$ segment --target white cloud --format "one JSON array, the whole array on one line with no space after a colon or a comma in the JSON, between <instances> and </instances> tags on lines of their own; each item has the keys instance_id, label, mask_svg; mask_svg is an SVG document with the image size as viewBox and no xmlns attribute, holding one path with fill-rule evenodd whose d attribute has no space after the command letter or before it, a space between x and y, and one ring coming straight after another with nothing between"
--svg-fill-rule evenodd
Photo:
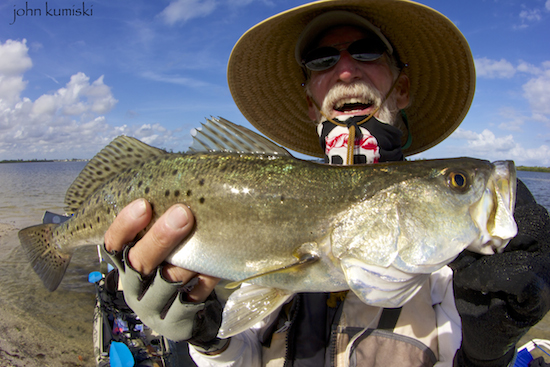
<instances>
[{"instance_id":1,"label":"white cloud","mask_svg":"<svg viewBox=\"0 0 550 367\"><path fill-rule=\"evenodd\" d=\"M503 122L498 125L499 129L517 132L522 132L522 127L529 118L526 117L518 113L514 108L510 107L503 107L499 112Z\"/></svg>"},{"instance_id":2,"label":"white cloud","mask_svg":"<svg viewBox=\"0 0 550 367\"><path fill-rule=\"evenodd\" d=\"M517 66L504 59L498 60L493 60L483 57L475 60L477 76L492 79L498 78L509 79L520 73L524 76L527 74L532 78L522 85L523 95L531 107L532 116L528 119L545 122L550 122L550 61L543 61L539 67L519 59ZM509 130L519 131L522 121L516 116L503 124L499 127ZM525 119L523 116L519 118Z\"/></svg>"},{"instance_id":3,"label":"white cloud","mask_svg":"<svg viewBox=\"0 0 550 367\"><path fill-rule=\"evenodd\" d=\"M213 85L198 79L183 77L176 75L165 75L150 71L147 71L140 74L144 78L160 82L174 84L189 87L196 88L213 87Z\"/></svg>"},{"instance_id":4,"label":"white cloud","mask_svg":"<svg viewBox=\"0 0 550 367\"><path fill-rule=\"evenodd\" d=\"M166 24L173 25L178 22L184 22L194 18L204 17L212 13L216 9L217 5L216 0L173 0L159 15Z\"/></svg>"},{"instance_id":5,"label":"white cloud","mask_svg":"<svg viewBox=\"0 0 550 367\"><path fill-rule=\"evenodd\" d=\"M54 91L41 95L33 101L22 94L28 83L22 79L25 72L31 68L32 64L25 41L9 40L0 45L0 159L65 158L90 158L117 136L123 134L136 137L151 145L161 147L185 147L185 138L180 137L181 128L169 130L158 123L116 126L109 125L106 116L118 103L102 75L93 81L82 71L71 76L64 86Z\"/></svg>"},{"instance_id":6,"label":"white cloud","mask_svg":"<svg viewBox=\"0 0 550 367\"><path fill-rule=\"evenodd\" d=\"M498 160L507 159L514 160L517 164L550 166L550 146L546 145L542 145L538 147L525 148L520 144L514 141L514 138L511 134L503 137L498 137L491 131L486 129L479 133L458 128L449 138L460 140L466 140L466 146L459 148L461 151L466 152L465 155L483 157L490 160Z\"/></svg>"},{"instance_id":7,"label":"white cloud","mask_svg":"<svg viewBox=\"0 0 550 367\"><path fill-rule=\"evenodd\" d=\"M536 22L541 20L542 19L541 10L539 9L532 9L530 10L525 10L521 11L519 16L522 21L525 22Z\"/></svg>"},{"instance_id":8,"label":"white cloud","mask_svg":"<svg viewBox=\"0 0 550 367\"><path fill-rule=\"evenodd\" d=\"M527 9L525 5L522 5L523 10L519 13L519 17L521 24L512 26L517 29L524 29L528 27L532 24L542 21L544 16L543 11L550 11L550 0L546 0L544 8Z\"/></svg>"},{"instance_id":9,"label":"white cloud","mask_svg":"<svg viewBox=\"0 0 550 367\"><path fill-rule=\"evenodd\" d=\"M103 144L102 132L108 135L111 130L102 114L108 113L115 105L117 101L112 94L109 86L105 85L102 76L90 84L90 78L83 73L74 74L66 85L54 92L42 95L34 101L21 95L28 83L22 79L24 72L31 68L32 64L25 41L9 40L0 45L0 129L0 157L8 155L13 158L26 157L34 153L64 151L69 152L90 144Z\"/></svg>"},{"instance_id":10,"label":"white cloud","mask_svg":"<svg viewBox=\"0 0 550 367\"><path fill-rule=\"evenodd\" d=\"M531 79L523 85L524 96L528 100L532 110L533 116L536 120L543 121L550 121L550 69L546 63L546 69L540 76Z\"/></svg>"},{"instance_id":11,"label":"white cloud","mask_svg":"<svg viewBox=\"0 0 550 367\"><path fill-rule=\"evenodd\" d=\"M475 59L476 73L478 77L495 78L510 78L514 76L516 72L516 68L509 62L504 59L498 60L493 60L484 57Z\"/></svg>"},{"instance_id":12,"label":"white cloud","mask_svg":"<svg viewBox=\"0 0 550 367\"><path fill-rule=\"evenodd\" d=\"M20 101L19 94L26 88L27 82L23 81L22 74L32 67L32 62L28 54L28 48L25 40L19 41L7 40L4 44L0 44L0 110L5 110L9 105L14 105Z\"/></svg>"},{"instance_id":13,"label":"white cloud","mask_svg":"<svg viewBox=\"0 0 550 367\"><path fill-rule=\"evenodd\" d=\"M4 44L0 44L0 74L4 76L17 76L23 73L32 67L32 62L28 54L28 48L26 45L26 38L21 41L7 40Z\"/></svg>"},{"instance_id":14,"label":"white cloud","mask_svg":"<svg viewBox=\"0 0 550 367\"><path fill-rule=\"evenodd\" d=\"M514 139L512 135L504 136L506 137L497 138L493 132L487 129L483 130L480 134L470 131L465 131L459 128L452 136L458 139L466 139L469 148L478 153L487 153L492 151L499 152L503 152L508 151L515 147Z\"/></svg>"},{"instance_id":15,"label":"white cloud","mask_svg":"<svg viewBox=\"0 0 550 367\"><path fill-rule=\"evenodd\" d=\"M521 60L520 61L517 67L517 71L520 72L529 74L538 75L542 73L542 69L536 66Z\"/></svg>"}]
</instances>

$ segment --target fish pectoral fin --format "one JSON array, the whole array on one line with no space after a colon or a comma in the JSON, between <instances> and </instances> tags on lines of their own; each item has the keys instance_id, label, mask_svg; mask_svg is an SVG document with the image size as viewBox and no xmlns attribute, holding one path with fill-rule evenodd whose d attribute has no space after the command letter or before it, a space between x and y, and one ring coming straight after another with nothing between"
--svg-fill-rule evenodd
<instances>
[{"instance_id":1,"label":"fish pectoral fin","mask_svg":"<svg viewBox=\"0 0 550 367\"><path fill-rule=\"evenodd\" d=\"M392 308L401 306L414 296L428 278L430 274L406 273L392 266L384 267L367 264L355 258L349 257L341 259L341 266L350 289L365 303L372 306Z\"/></svg>"},{"instance_id":2,"label":"fish pectoral fin","mask_svg":"<svg viewBox=\"0 0 550 367\"><path fill-rule=\"evenodd\" d=\"M311 264L319 260L319 255L312 253L303 253L297 260L297 261L291 264L279 267L278 268L261 273L252 276L242 280L229 283L224 287L227 289L234 289L241 285L242 283L268 275L288 271L302 266Z\"/></svg>"},{"instance_id":3,"label":"fish pectoral fin","mask_svg":"<svg viewBox=\"0 0 550 367\"><path fill-rule=\"evenodd\" d=\"M278 289L265 287L254 285L247 285L237 290L231 294L224 308L222 318L222 324L218 333L218 337L223 338L228 338L241 332L248 329L274 312L288 300L292 297L293 293Z\"/></svg>"}]
</instances>

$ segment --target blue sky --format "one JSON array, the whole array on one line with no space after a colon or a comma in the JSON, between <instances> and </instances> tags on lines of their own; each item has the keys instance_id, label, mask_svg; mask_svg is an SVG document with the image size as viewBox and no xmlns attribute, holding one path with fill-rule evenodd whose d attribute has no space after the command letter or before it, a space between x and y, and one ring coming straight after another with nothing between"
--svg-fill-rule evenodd
<instances>
[{"instance_id":1,"label":"blue sky","mask_svg":"<svg viewBox=\"0 0 550 367\"><path fill-rule=\"evenodd\" d=\"M226 64L233 45L248 28L274 14L307 2L284 0L106 0L88 1L58 0L5 0L0 3L0 159L65 158L90 158L118 134L134 136L152 145L176 151L186 150L191 141L190 131L210 116L221 116L241 125L251 127L233 103L226 81ZM464 121L456 132L437 146L412 158L438 158L469 156L492 160L511 159L522 165L550 166L550 0L424 0L419 1L441 12L457 25L469 42L476 62L477 86L473 105ZM83 16L50 16L46 14L46 2L51 15L63 8L79 10Z\"/></svg>"}]
</instances>

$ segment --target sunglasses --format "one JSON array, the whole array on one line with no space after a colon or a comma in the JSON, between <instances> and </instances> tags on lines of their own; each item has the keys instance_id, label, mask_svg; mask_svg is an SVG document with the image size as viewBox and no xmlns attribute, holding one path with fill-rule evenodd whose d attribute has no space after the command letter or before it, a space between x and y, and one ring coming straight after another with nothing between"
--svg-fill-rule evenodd
<instances>
[{"instance_id":1,"label":"sunglasses","mask_svg":"<svg viewBox=\"0 0 550 367\"><path fill-rule=\"evenodd\" d=\"M330 68L338 63L342 51L346 49L353 59L364 62L375 61L382 57L387 48L382 41L376 38L365 38L353 42L345 49L341 49L331 46L321 47L308 52L302 60L302 65L312 71L322 71Z\"/></svg>"}]
</instances>

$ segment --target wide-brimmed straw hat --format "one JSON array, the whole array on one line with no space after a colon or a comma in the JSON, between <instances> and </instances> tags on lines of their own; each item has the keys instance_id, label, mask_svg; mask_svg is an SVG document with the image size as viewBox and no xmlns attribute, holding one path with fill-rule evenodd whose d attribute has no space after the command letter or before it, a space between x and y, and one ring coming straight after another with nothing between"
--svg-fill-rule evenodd
<instances>
[{"instance_id":1,"label":"wide-brimmed straw hat","mask_svg":"<svg viewBox=\"0 0 550 367\"><path fill-rule=\"evenodd\" d=\"M472 102L475 86L475 69L472 55L466 39L454 24L442 14L424 5L404 0L324 0L303 5L278 14L254 26L241 37L234 47L228 62L228 84L237 106L250 123L268 137L290 149L313 156L322 157L324 153L319 144L319 138L309 117L304 87L304 74L295 58L296 45L306 26L316 17L329 11L340 10L348 11L361 16L377 27L393 47L401 62L408 65L404 71L410 80L411 103L405 110L409 123L412 144L403 151L406 156L421 152L441 142L455 130L464 118ZM403 139L407 138L409 132L405 130Z\"/></svg>"}]
</instances>

